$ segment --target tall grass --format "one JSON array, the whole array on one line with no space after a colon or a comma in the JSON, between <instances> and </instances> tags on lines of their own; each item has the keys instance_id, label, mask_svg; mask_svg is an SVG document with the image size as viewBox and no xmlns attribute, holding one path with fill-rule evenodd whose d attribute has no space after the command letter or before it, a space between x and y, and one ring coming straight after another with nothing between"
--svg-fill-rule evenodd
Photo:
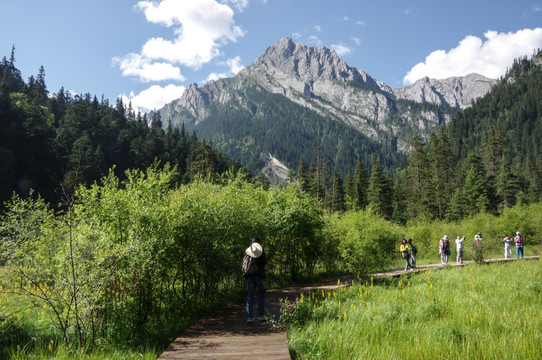
<instances>
[{"instance_id":1,"label":"tall grass","mask_svg":"<svg viewBox=\"0 0 542 360\"><path fill-rule=\"evenodd\" d=\"M288 343L294 359L538 359L542 353L542 261L521 260L487 265L473 265L414 274L396 279L390 279L377 284L370 281L347 288L314 292L298 299L295 310L289 314Z\"/></svg>"},{"instance_id":2,"label":"tall grass","mask_svg":"<svg viewBox=\"0 0 542 360\"><path fill-rule=\"evenodd\" d=\"M15 295L22 291L17 287L7 288L0 284L0 360L7 359L18 359L22 360L35 359L85 359L89 360L116 359L156 359L161 350L150 347L131 348L125 347L120 347L116 344L101 343L98 349L83 349L71 348L64 346L61 334L54 325L54 314L46 304L30 297ZM0 278L5 270L0 266Z\"/></svg>"}]
</instances>

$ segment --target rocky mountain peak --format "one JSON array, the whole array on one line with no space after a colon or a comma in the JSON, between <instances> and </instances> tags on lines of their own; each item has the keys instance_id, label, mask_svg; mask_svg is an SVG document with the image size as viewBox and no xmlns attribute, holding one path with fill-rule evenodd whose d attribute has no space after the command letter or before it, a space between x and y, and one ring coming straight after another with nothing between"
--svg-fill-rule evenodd
<instances>
[{"instance_id":1,"label":"rocky mountain peak","mask_svg":"<svg viewBox=\"0 0 542 360\"><path fill-rule=\"evenodd\" d=\"M264 67L268 73L273 74L279 73L292 76L307 82L320 80L323 77L332 80L342 78L346 80L349 74L349 69L345 62L334 51L324 47L309 47L302 43L298 42L293 42L290 38L286 38L279 41L267 49L262 56L257 59L252 65L254 67Z\"/></svg>"},{"instance_id":2,"label":"rocky mountain peak","mask_svg":"<svg viewBox=\"0 0 542 360\"><path fill-rule=\"evenodd\" d=\"M354 84L360 88L376 91L382 91L380 84L360 69L350 67L339 57L335 51L325 47L310 47L302 43L292 41L289 37L280 40L270 47L257 59L249 66L239 73L240 76L249 76L255 78L259 84L269 91L282 94L291 98L297 93L310 98L318 98L323 99L327 102L335 102L344 96L345 87L349 84Z\"/></svg>"}]
</instances>

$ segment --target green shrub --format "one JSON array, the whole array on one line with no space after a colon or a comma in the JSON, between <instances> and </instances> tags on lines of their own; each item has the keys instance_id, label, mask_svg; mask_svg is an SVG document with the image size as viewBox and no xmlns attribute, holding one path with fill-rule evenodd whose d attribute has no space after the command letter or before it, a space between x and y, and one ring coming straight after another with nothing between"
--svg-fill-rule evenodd
<instances>
[{"instance_id":1,"label":"green shrub","mask_svg":"<svg viewBox=\"0 0 542 360\"><path fill-rule=\"evenodd\" d=\"M380 270L387 267L390 264L399 256L399 249L400 241L404 235L404 230L398 225L383 219L369 211L360 211L358 212L348 212L340 216L336 216L330 220L329 226L337 228L336 232L338 247L342 262L348 271L357 274L364 274L371 271Z\"/></svg>"}]
</instances>

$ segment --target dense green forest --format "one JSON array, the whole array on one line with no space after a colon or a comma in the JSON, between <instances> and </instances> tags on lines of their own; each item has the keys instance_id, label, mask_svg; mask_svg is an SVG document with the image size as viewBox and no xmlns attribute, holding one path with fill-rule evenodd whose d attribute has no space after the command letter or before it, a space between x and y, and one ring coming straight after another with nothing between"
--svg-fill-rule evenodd
<instances>
[{"instance_id":1,"label":"dense green forest","mask_svg":"<svg viewBox=\"0 0 542 360\"><path fill-rule=\"evenodd\" d=\"M46 86L44 68L40 68L37 76L31 76L26 83L15 65L14 48L10 59L3 58L0 67L0 202L9 199L14 191L20 194L28 194L31 188L49 201L55 203L76 184L91 184L107 174L109 169L113 167L116 174L122 177L126 169L145 169L157 161L162 164L169 163L178 168L178 175L173 181L186 184L198 174L206 175L210 172L219 175L232 167L239 169L240 165L211 148L204 140L200 141L194 133L190 135L185 130L166 126L164 131L159 114L155 114L149 122L145 114L133 111L131 104L125 105L120 99L113 107L107 101L88 94L73 96L62 88L55 94L49 93Z\"/></svg>"},{"instance_id":2,"label":"dense green forest","mask_svg":"<svg viewBox=\"0 0 542 360\"><path fill-rule=\"evenodd\" d=\"M406 218L425 216L431 218L444 218L456 220L481 212L499 213L505 208L520 203L538 202L542 198L542 51L530 58L516 59L506 74L487 95L479 99L469 108L455 115L446 128L431 136L428 142L424 143L415 136L413 140L413 150L404 173L402 185L405 203L401 206L406 212Z\"/></svg>"},{"instance_id":3,"label":"dense green forest","mask_svg":"<svg viewBox=\"0 0 542 360\"><path fill-rule=\"evenodd\" d=\"M361 160L365 168L371 169L374 157L385 170L392 170L405 165L407 155L397 150L397 139L384 132L372 137L366 136L345 123L325 117L310 109L295 103L279 94L274 94L254 84L248 84L244 90L242 97L244 101L242 107L234 100L224 104L217 102L212 103L204 120L196 124L195 120L190 114L184 113L180 118L186 118L186 128L211 141L217 149L237 160L249 169L255 171L263 168L266 153L271 153L291 168L296 166L301 158L308 162L317 160L315 154L319 151L325 152L330 162L342 177L356 166L357 159ZM412 112L420 111L421 105L411 108Z\"/></svg>"}]
</instances>

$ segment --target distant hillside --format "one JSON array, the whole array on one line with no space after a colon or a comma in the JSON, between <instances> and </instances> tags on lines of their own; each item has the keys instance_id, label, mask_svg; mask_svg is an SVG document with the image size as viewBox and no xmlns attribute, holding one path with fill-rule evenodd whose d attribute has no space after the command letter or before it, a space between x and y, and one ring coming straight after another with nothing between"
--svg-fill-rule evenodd
<instances>
[{"instance_id":1,"label":"distant hillside","mask_svg":"<svg viewBox=\"0 0 542 360\"><path fill-rule=\"evenodd\" d=\"M442 80L422 79L408 88L395 89L375 80L360 69L350 67L331 49L310 47L287 38L279 41L265 51L263 55L233 78L213 81L202 87L192 85L186 89L181 98L168 104L159 111L165 123L178 127L184 123L188 131L196 130L198 136L209 140L219 149L240 162L254 172L260 171L265 165L265 158L269 153L290 168L296 168L301 157L308 163L314 161L317 147L326 152L331 166L337 168L342 175L354 168L357 159L361 158L366 168L372 167L372 158L377 158L385 169L392 169L404 164L405 156L409 151L412 136L417 133L425 139L442 124L447 123L455 112L466 107L475 99L487 93L495 81L475 74L466 77Z\"/></svg>"}]
</instances>

